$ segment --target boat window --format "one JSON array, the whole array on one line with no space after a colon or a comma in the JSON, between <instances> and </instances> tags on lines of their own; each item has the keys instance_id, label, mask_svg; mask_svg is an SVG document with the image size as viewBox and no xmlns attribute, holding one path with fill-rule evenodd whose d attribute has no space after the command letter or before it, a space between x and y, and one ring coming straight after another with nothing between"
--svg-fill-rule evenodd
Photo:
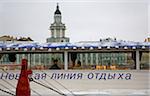
<instances>
[{"instance_id":1,"label":"boat window","mask_svg":"<svg viewBox=\"0 0 150 96\"><path fill-rule=\"evenodd\" d=\"M149 66L150 60L150 52L142 52L141 50L140 55L140 67L142 70L146 70L150 69L150 64Z\"/></svg>"},{"instance_id":2,"label":"boat window","mask_svg":"<svg viewBox=\"0 0 150 96\"><path fill-rule=\"evenodd\" d=\"M35 54L30 53L26 54L28 53L24 54L0 54L0 63L1 65L12 64L12 65L15 64L21 64L21 60L23 59L27 59L28 61L28 66L30 67L27 67L33 70L42 70L51 69L51 66L55 63L53 62L57 60L58 66L60 69L64 69L64 63L63 54L61 53L33 53ZM7 70L15 70L19 69L19 71L21 67L17 66L0 66L6 69Z\"/></svg>"},{"instance_id":3,"label":"boat window","mask_svg":"<svg viewBox=\"0 0 150 96\"><path fill-rule=\"evenodd\" d=\"M76 58L73 59L75 60L69 59L69 69L82 70L88 69L95 70L130 70L135 69L136 63L135 65L136 60L135 62L135 52L108 52L110 53L106 52L103 52L99 53L79 53L73 54L76 55ZM72 54L73 53L68 53L71 54ZM71 56L73 55L71 55L69 55Z\"/></svg>"}]
</instances>

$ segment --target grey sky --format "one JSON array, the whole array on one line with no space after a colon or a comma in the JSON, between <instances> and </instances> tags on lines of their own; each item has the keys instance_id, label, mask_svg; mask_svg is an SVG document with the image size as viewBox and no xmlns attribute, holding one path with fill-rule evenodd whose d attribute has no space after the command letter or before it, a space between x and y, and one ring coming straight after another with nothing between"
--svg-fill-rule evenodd
<instances>
[{"instance_id":1,"label":"grey sky","mask_svg":"<svg viewBox=\"0 0 150 96\"><path fill-rule=\"evenodd\" d=\"M148 35L150 31L150 29L148 25L148 21L149 21L150 23L150 19L148 20L148 17L150 18L150 4L149 5L148 0L75 0L77 1L71 0L17 0L0 0L0 35L11 35L19 37L22 36L29 36L35 40L35 41L42 42L46 42L46 38L50 37L50 31L48 30L50 25L53 21L54 12L56 8L56 4L58 1L60 6L60 10L62 13L62 19L63 23L65 23L67 28L66 32L66 36L71 38L71 42L84 41L91 41L89 40L96 41L100 39L100 38L115 37L118 39L128 40L135 41L144 41L144 40Z\"/></svg>"}]
</instances>

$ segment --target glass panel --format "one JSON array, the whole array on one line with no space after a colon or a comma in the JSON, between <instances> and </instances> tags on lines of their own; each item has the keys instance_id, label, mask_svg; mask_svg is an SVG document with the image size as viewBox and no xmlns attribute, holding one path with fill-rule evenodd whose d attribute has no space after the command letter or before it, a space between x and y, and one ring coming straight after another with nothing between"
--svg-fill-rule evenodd
<instances>
[{"instance_id":1,"label":"glass panel","mask_svg":"<svg viewBox=\"0 0 150 96\"><path fill-rule=\"evenodd\" d=\"M27 59L28 61L28 66L29 66L28 68L35 70L48 69L52 69L54 68L50 68L54 65L56 65L57 62L59 64L57 64L60 69L63 69L64 67L64 58L62 53L40 53L36 54L36 53L34 54L10 54L12 55L8 54L0 54L0 63L1 65L8 64L6 65L11 64L21 64L21 60L23 59ZM12 67L8 66L0 66L6 69L7 70L12 70L19 69L22 67L18 66L13 66L15 67L11 66ZM12 61L14 57L15 58L17 59L13 61Z\"/></svg>"},{"instance_id":2,"label":"glass panel","mask_svg":"<svg viewBox=\"0 0 150 96\"><path fill-rule=\"evenodd\" d=\"M109 53L104 52L100 53L77 53L77 59L74 61L76 62L75 66L71 66L73 67L69 69L90 69L94 70L92 69L108 70L128 70L135 69L135 53L133 52L116 52L112 53L114 52ZM81 66L78 65L78 61L80 61L80 64ZM84 55L87 54L87 56ZM97 63L99 64L96 64Z\"/></svg>"},{"instance_id":3,"label":"glass panel","mask_svg":"<svg viewBox=\"0 0 150 96\"><path fill-rule=\"evenodd\" d=\"M105 52L97 53L78 53L72 52L74 53L67 53L69 54L68 57L69 69L86 69L109 70L128 70L135 69L136 63L135 65L136 58L135 60L136 55L135 52L113 52L109 53ZM0 54L0 64L21 64L21 60L24 58L28 60L29 69L30 68L36 70L46 69L50 69L51 67L54 63L58 63L58 67L62 69L64 69L64 58L63 53L32 53L28 54ZM143 52L145 51L141 52L140 53L140 68L143 69L149 69L149 63L150 53L148 52ZM17 66L13 67L10 67L6 66L5 69L10 70L19 69L21 68Z\"/></svg>"},{"instance_id":4,"label":"glass panel","mask_svg":"<svg viewBox=\"0 0 150 96\"><path fill-rule=\"evenodd\" d=\"M140 68L144 70L145 68L146 70L150 69L150 52L140 52Z\"/></svg>"}]
</instances>

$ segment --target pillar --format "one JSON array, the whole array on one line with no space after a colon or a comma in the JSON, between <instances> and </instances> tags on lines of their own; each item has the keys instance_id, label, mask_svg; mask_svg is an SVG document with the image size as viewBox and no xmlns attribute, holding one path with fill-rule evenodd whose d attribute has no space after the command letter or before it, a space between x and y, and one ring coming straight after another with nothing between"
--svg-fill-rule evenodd
<instances>
[{"instance_id":1,"label":"pillar","mask_svg":"<svg viewBox=\"0 0 150 96\"><path fill-rule=\"evenodd\" d=\"M64 70L68 70L68 52L66 51L64 51Z\"/></svg>"},{"instance_id":2,"label":"pillar","mask_svg":"<svg viewBox=\"0 0 150 96\"><path fill-rule=\"evenodd\" d=\"M140 70L140 63L139 56L139 52L140 51L136 50L136 70Z\"/></svg>"}]
</instances>

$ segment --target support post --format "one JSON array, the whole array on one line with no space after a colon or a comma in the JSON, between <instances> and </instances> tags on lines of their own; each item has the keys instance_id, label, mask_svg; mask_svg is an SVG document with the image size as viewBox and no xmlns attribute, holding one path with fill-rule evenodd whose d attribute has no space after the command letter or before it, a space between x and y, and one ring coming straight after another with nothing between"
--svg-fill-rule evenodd
<instances>
[{"instance_id":1,"label":"support post","mask_svg":"<svg viewBox=\"0 0 150 96\"><path fill-rule=\"evenodd\" d=\"M89 65L93 65L93 53L90 53L91 57L91 64Z\"/></svg>"},{"instance_id":2,"label":"support post","mask_svg":"<svg viewBox=\"0 0 150 96\"><path fill-rule=\"evenodd\" d=\"M68 52L66 51L64 51L64 70L68 70Z\"/></svg>"},{"instance_id":3,"label":"support post","mask_svg":"<svg viewBox=\"0 0 150 96\"><path fill-rule=\"evenodd\" d=\"M140 51L136 50L136 70L140 70L140 63L139 56L139 52Z\"/></svg>"}]
</instances>

